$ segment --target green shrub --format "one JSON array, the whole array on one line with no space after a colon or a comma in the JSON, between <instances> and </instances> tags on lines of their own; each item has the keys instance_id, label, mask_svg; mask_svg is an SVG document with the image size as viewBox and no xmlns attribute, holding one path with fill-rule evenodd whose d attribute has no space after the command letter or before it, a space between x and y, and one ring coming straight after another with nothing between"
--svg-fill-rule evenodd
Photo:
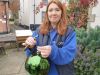
<instances>
[{"instance_id":1,"label":"green shrub","mask_svg":"<svg viewBox=\"0 0 100 75\"><path fill-rule=\"evenodd\" d=\"M87 32L84 28L78 29L76 29L77 37L78 49L78 53L80 53L76 58L74 64L75 62L75 65L76 75L99 75L100 73L100 50L99 52L100 48L100 27L96 27L95 29L89 28Z\"/></svg>"}]
</instances>

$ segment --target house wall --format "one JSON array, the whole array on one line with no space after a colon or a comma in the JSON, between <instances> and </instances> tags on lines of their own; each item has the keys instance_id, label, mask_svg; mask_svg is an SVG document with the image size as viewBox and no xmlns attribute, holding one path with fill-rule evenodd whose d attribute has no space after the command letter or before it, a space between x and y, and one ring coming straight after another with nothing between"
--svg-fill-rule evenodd
<instances>
[{"instance_id":1,"label":"house wall","mask_svg":"<svg viewBox=\"0 0 100 75\"><path fill-rule=\"evenodd\" d=\"M95 15L95 20L92 22L91 22L90 26L93 28L97 26L100 26L100 0L98 0L98 2L96 6L94 8L93 6L92 13L93 14Z\"/></svg>"},{"instance_id":2,"label":"house wall","mask_svg":"<svg viewBox=\"0 0 100 75\"><path fill-rule=\"evenodd\" d=\"M29 25L29 0L20 0L20 5L19 18L19 23L21 23L23 25Z\"/></svg>"},{"instance_id":3,"label":"house wall","mask_svg":"<svg viewBox=\"0 0 100 75\"><path fill-rule=\"evenodd\" d=\"M20 0L20 6L19 17L19 21L22 25L29 26L31 25L29 24L34 24L34 0ZM40 24L41 24L42 16L42 11L46 10L45 9L45 8L44 6L41 10L40 8L40 12L36 14L35 15L35 25ZM35 0L35 7L37 7L41 1L42 0Z\"/></svg>"}]
</instances>

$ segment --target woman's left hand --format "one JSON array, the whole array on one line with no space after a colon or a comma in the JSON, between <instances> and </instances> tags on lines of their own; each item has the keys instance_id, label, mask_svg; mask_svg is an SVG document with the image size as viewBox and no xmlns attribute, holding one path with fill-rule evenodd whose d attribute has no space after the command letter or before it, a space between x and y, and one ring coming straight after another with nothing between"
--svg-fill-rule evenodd
<instances>
[{"instance_id":1,"label":"woman's left hand","mask_svg":"<svg viewBox=\"0 0 100 75\"><path fill-rule=\"evenodd\" d=\"M49 45L45 46L38 46L37 49L39 53L40 53L43 58L47 58L49 56L51 52L51 46Z\"/></svg>"}]
</instances>

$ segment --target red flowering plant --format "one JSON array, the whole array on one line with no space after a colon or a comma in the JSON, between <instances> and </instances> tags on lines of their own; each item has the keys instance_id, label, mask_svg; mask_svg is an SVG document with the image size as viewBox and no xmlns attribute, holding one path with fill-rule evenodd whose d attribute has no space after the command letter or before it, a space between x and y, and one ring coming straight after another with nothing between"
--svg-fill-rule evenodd
<instances>
[{"instance_id":1,"label":"red flowering plant","mask_svg":"<svg viewBox=\"0 0 100 75\"><path fill-rule=\"evenodd\" d=\"M97 2L97 0L69 0L69 2L67 8L67 17L68 23L73 25L78 28L84 27L86 29L87 28L88 16L88 10L90 6L95 6Z\"/></svg>"}]
</instances>

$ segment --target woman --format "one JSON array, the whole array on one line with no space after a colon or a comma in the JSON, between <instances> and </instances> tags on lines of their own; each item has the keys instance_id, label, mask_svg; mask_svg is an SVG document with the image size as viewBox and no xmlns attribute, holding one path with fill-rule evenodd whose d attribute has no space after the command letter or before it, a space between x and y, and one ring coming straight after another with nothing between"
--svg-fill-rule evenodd
<instances>
[{"instance_id":1,"label":"woman","mask_svg":"<svg viewBox=\"0 0 100 75\"><path fill-rule=\"evenodd\" d=\"M58 45L56 43L57 35L61 35L62 36L66 35L66 32L68 28L66 18L66 13L64 7L61 3L60 1L52 0L48 5L46 11L45 17L43 22L40 26L38 30L40 32L35 31L32 36L32 37L27 38L26 42L25 40L25 45L28 45L29 48L26 49L26 54L28 57L32 54L32 50L33 52L36 45L37 47L38 52L40 52L41 56L44 58L48 58L50 65L50 69L48 73L48 75L74 75L73 66L73 61L75 57L76 51L76 34L73 30L64 41L62 47L58 47ZM42 35L48 35L49 33L49 44L44 45L43 42L46 40L42 41L42 44L40 44L39 39L42 39L38 36L41 34ZM62 69L63 67L64 71ZM35 37L36 39L33 38ZM31 52L30 50L31 48Z\"/></svg>"}]
</instances>

